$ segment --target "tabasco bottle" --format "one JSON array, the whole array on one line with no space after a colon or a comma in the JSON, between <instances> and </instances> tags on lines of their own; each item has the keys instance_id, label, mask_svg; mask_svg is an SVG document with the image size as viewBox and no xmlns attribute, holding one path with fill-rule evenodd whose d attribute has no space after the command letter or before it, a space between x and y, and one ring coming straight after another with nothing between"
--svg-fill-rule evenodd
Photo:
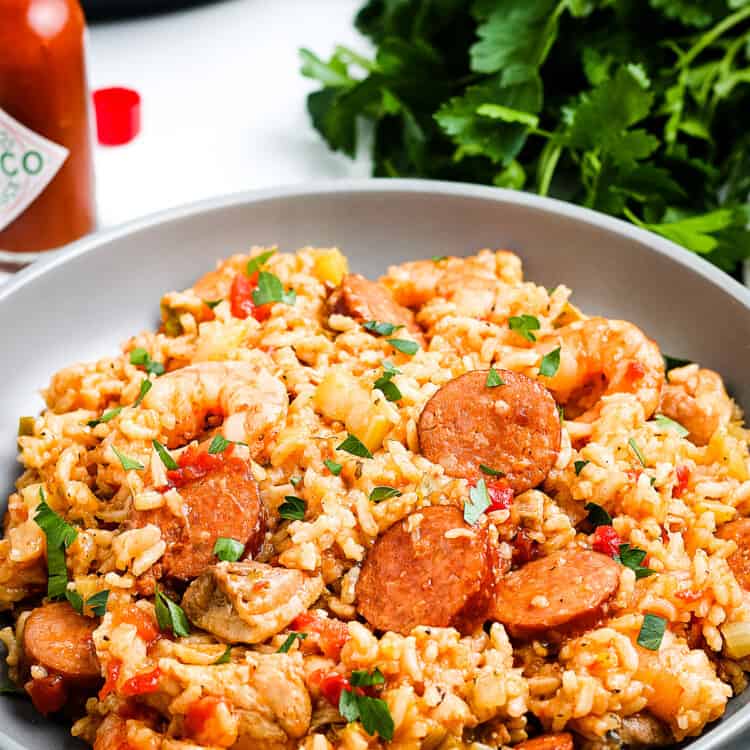
<instances>
[{"instance_id":1,"label":"tabasco bottle","mask_svg":"<svg viewBox=\"0 0 750 750\"><path fill-rule=\"evenodd\" d=\"M85 21L78 0L0 0L0 253L7 259L58 247L78 238L92 230L95 224L95 205L92 152L84 48Z\"/></svg>"}]
</instances>

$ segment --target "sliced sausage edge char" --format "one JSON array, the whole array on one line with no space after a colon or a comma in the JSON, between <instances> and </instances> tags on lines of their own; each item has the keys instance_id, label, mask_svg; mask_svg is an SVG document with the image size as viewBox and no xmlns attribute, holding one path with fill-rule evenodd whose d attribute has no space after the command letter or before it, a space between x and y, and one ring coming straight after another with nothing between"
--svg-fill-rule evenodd
<instances>
[{"instance_id":1,"label":"sliced sausage edge char","mask_svg":"<svg viewBox=\"0 0 750 750\"><path fill-rule=\"evenodd\" d=\"M365 559L357 585L358 610L374 629L408 634L415 626L454 627L465 633L471 632L485 620L491 599L493 582L497 571L497 555L490 542L486 527L471 527L465 523L461 510L453 506L431 506L419 510L390 528L379 537Z\"/></svg>"},{"instance_id":2,"label":"sliced sausage edge char","mask_svg":"<svg viewBox=\"0 0 750 750\"><path fill-rule=\"evenodd\" d=\"M480 463L502 472L515 492L519 493L536 486L544 480L556 460L561 440L561 426L556 404L550 393L538 382L521 374L505 370L497 370L503 384L493 387L486 386L488 371L472 371L453 379L440 388L425 405L417 424L421 453L432 462L440 464L450 476L474 479L481 476Z\"/></svg>"}]
</instances>

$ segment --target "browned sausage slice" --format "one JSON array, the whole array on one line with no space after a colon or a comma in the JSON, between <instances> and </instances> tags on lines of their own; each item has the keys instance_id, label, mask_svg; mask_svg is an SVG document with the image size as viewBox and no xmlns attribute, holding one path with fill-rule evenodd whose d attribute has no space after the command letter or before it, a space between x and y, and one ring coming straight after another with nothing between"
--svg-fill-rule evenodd
<instances>
[{"instance_id":1,"label":"browned sausage slice","mask_svg":"<svg viewBox=\"0 0 750 750\"><path fill-rule=\"evenodd\" d=\"M489 541L486 528L466 525L461 511L453 506L433 506L421 509L391 527L379 537L365 559L357 585L358 609L373 628L408 634L415 626L455 627L463 632L470 632L484 621L495 572L495 553Z\"/></svg>"},{"instance_id":2,"label":"browned sausage slice","mask_svg":"<svg viewBox=\"0 0 750 750\"><path fill-rule=\"evenodd\" d=\"M44 605L33 610L26 622L23 634L23 649L26 662L30 665L40 665L50 672L58 674L70 683L85 684L95 683L100 677L100 670L95 651L92 635L98 623L93 619L77 614L68 602L57 602Z\"/></svg>"},{"instance_id":3,"label":"browned sausage slice","mask_svg":"<svg viewBox=\"0 0 750 750\"><path fill-rule=\"evenodd\" d=\"M343 280L341 286L331 294L328 301L330 312L347 315L360 322L374 321L385 322L405 326L423 344L422 333L414 318L413 312L395 301L390 291L377 282L373 282L358 274L348 274Z\"/></svg>"},{"instance_id":4,"label":"browned sausage slice","mask_svg":"<svg viewBox=\"0 0 750 750\"><path fill-rule=\"evenodd\" d=\"M186 580L195 578L207 567L217 561L212 551L218 537L232 538L245 544L245 556L253 556L261 546L266 527L265 510L257 485L246 462L236 457L227 457L221 466L200 477L180 486L178 490L187 508L187 519L175 515L166 505L154 510L135 512L132 525L138 528L150 523L160 527L167 549L160 561L163 575Z\"/></svg>"},{"instance_id":5,"label":"browned sausage slice","mask_svg":"<svg viewBox=\"0 0 750 750\"><path fill-rule=\"evenodd\" d=\"M511 632L518 635L528 635L561 627L570 628L585 623L602 613L605 605L618 589L621 566L606 555L583 549L570 549L557 552L527 564L498 581L491 610L490 617L508 626Z\"/></svg>"},{"instance_id":6,"label":"browned sausage slice","mask_svg":"<svg viewBox=\"0 0 750 750\"><path fill-rule=\"evenodd\" d=\"M737 551L730 556L727 561L739 584L746 590L750 590L750 518L743 518L723 525L716 534L721 538L735 541L738 547Z\"/></svg>"},{"instance_id":7,"label":"browned sausage slice","mask_svg":"<svg viewBox=\"0 0 750 750\"><path fill-rule=\"evenodd\" d=\"M514 750L574 750L574 745L572 735L568 733L559 733L557 734L547 734L522 742L515 746Z\"/></svg>"},{"instance_id":8,"label":"browned sausage slice","mask_svg":"<svg viewBox=\"0 0 750 750\"><path fill-rule=\"evenodd\" d=\"M536 486L544 480L555 461L560 447L561 433L560 419L554 399L544 387L533 379L511 371L497 370L504 385L486 387L488 371L473 371L453 379L439 389L425 405L418 422L419 443L422 454L433 462L441 465L450 476L472 479L481 476L480 463L503 472L514 491L521 492Z\"/></svg>"}]
</instances>

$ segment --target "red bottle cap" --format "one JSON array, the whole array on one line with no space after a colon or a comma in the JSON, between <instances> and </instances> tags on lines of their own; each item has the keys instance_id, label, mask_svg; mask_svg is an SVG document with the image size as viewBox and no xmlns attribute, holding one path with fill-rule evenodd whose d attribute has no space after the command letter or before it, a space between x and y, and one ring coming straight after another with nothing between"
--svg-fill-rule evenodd
<instances>
[{"instance_id":1,"label":"red bottle cap","mask_svg":"<svg viewBox=\"0 0 750 750\"><path fill-rule=\"evenodd\" d=\"M112 87L96 90L93 94L96 118L98 140L100 144L112 146L125 144L133 140L139 134L141 125L140 96L135 90L121 87Z\"/></svg>"}]
</instances>

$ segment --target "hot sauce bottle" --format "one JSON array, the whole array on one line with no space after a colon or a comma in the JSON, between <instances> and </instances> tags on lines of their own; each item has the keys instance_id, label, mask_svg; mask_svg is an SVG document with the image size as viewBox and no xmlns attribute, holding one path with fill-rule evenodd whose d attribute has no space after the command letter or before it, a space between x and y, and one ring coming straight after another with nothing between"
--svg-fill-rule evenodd
<instances>
[{"instance_id":1,"label":"hot sauce bottle","mask_svg":"<svg viewBox=\"0 0 750 750\"><path fill-rule=\"evenodd\" d=\"M7 259L58 247L89 233L95 227L95 206L92 153L84 48L85 20L78 0L0 0L0 252Z\"/></svg>"}]
</instances>

